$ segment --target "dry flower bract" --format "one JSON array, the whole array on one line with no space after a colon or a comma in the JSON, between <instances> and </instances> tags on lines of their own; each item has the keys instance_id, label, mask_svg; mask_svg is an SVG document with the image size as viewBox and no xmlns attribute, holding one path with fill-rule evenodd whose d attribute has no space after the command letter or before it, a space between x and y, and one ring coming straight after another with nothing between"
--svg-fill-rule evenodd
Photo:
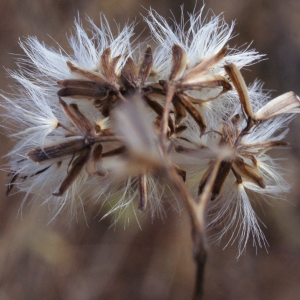
<instances>
[{"instance_id":1,"label":"dry flower bract","mask_svg":"<svg viewBox=\"0 0 300 300\"><path fill-rule=\"evenodd\" d=\"M82 27L79 20L75 22L75 33L69 40L73 52L68 54L62 49L50 48L31 36L20 44L28 58L19 58L17 70L8 72L17 82L15 90L12 94L2 94L2 106L8 111L4 116L5 126L16 143L13 149L7 154L9 175L7 194L19 191L25 193L25 200L31 194L53 208L54 216L63 209L93 199L103 205L110 202L111 208L106 215L115 213L115 222L132 207L141 211L150 209L152 217L157 213L163 215L163 198L186 204L192 218L200 231L206 228L219 228L219 235L212 237L216 241L227 235L229 244L237 240L240 254L244 251L249 237L253 236L255 245L264 246L266 241L252 206L252 201L248 195L249 191L276 198L283 197L289 188L280 168L268 152L274 148L284 148L289 144L283 140L288 130L287 126L295 114L300 112L299 99L292 91L270 100L258 81L247 87L240 70L260 60L263 56L248 47L243 50L230 47L234 23L228 25L221 16L204 16L202 11L188 15L188 19L170 24L155 11L149 10L144 19L150 29L154 46L150 46L145 42L138 43L134 38L134 24L126 24L114 37L105 17L101 15L99 28L90 20L91 36Z\"/></svg>"}]
</instances>

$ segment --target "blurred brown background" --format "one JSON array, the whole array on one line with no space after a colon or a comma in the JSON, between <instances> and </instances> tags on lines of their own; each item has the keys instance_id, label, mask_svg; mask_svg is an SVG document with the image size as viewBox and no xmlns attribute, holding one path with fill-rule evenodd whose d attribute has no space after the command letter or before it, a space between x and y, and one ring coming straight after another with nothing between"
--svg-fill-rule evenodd
<instances>
[{"instance_id":1,"label":"blurred brown background","mask_svg":"<svg viewBox=\"0 0 300 300\"><path fill-rule=\"evenodd\" d=\"M100 222L101 214L95 217L98 207L86 207L86 217L79 211L76 219L71 221L67 210L49 225L46 207L41 207L39 203L24 205L21 217L19 213L23 195L5 197L6 174L2 172L0 193L1 197L0 206L0 300L47 299L81 300L102 299L190 299L193 290L195 268L192 260L189 221L184 212L180 215L171 211L165 221L141 218L142 231L134 221L125 231L122 224L108 230L111 222L108 218ZM236 261L237 245L227 247L224 251L222 246L211 245L206 271L204 299L285 299L300 299L300 202L298 188L300 181L299 142L300 116L293 121L288 140L292 145L292 150L280 152L280 156L286 156L285 166L289 171L287 177L293 186L287 202L271 201L272 205L262 204L262 209L257 205L259 215L267 227L264 231L270 245L267 252L259 248L257 254L250 241L245 255ZM253 41L253 46L261 53L267 54L268 59L243 72L248 83L259 77L265 84L265 88L274 90L273 96L292 90L300 96L300 0L206 0L206 11L210 8L217 14L223 12L227 23L237 19L235 31L238 35L230 44L231 46ZM1 46L0 65L14 70L14 54L22 54L17 39L35 35L47 44L55 46L54 40L68 50L66 35L70 33L77 13L83 18L87 15L97 23L100 11L104 13L114 29L114 21L121 24L135 19L139 22L136 29L137 34L146 28L139 13L146 14L145 8L152 7L166 17L170 16L170 8L178 20L182 2L167 0L138 1L132 0L115 1L73 0L0 0L0 42ZM8 91L7 86L14 84L2 67L0 89ZM5 154L13 145L3 133L1 137L1 155ZM189 11L193 10L196 2L185 0L185 8ZM195 6L201 8L202 0ZM148 35L147 29L142 35Z\"/></svg>"}]
</instances>

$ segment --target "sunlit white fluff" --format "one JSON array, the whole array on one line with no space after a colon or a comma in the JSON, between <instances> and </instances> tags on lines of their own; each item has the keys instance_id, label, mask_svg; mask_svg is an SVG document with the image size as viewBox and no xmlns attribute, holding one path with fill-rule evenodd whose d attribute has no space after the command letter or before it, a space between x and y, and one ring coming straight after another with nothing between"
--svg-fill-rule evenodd
<instances>
[{"instance_id":1,"label":"sunlit white fluff","mask_svg":"<svg viewBox=\"0 0 300 300\"><path fill-rule=\"evenodd\" d=\"M180 22L173 20L171 26L165 18L160 15L154 10L150 9L148 15L145 19L151 31L153 38L157 41L158 47L155 53L154 70L156 70L159 76L163 77L170 72L171 64L171 58L170 54L173 45L176 44L183 48L187 55L187 69L191 68L204 59L209 57L220 51L233 37L234 21L230 25L226 23L222 15L217 16L213 15L209 18L208 14L203 16L204 7L197 13L194 12L189 14L188 22L183 17L184 12L182 6L182 14ZM213 73L218 73L223 76L226 73L220 67L226 60L226 63L234 63L240 68L254 63L260 60L263 56L256 51L248 48L244 49L229 48L231 49L219 66L214 68Z\"/></svg>"},{"instance_id":2,"label":"sunlit white fluff","mask_svg":"<svg viewBox=\"0 0 300 300\"><path fill-rule=\"evenodd\" d=\"M13 76L29 78L33 83L42 88L42 91L47 94L54 95L57 90L57 81L67 79L77 78L77 76L71 73L66 63L68 61L88 70L97 71L101 76L100 62L99 58L103 51L110 47L112 57L121 56L117 66L117 72L119 72L127 57L132 51L130 40L134 33L134 24L125 25L123 29L118 28L118 34L114 37L107 20L101 13L100 18L100 27L97 27L92 20L88 20L92 29L90 35L84 30L79 19L75 23L75 34L68 38L73 53L67 53L61 46L57 45L57 49L53 47L50 47L41 42L35 37L29 37L27 40L19 42L27 57L18 59L19 70L11 73Z\"/></svg>"},{"instance_id":3,"label":"sunlit white fluff","mask_svg":"<svg viewBox=\"0 0 300 300\"><path fill-rule=\"evenodd\" d=\"M18 94L14 95L6 94L2 94L2 98L7 102L1 104L1 106L7 109L10 113L5 115L5 119L4 126L9 123L9 129L12 133L12 137L16 138L21 140L16 151L22 152L23 148L26 144L35 145L42 145L47 136L51 134L57 127L58 123L58 118L62 117L62 112L60 110L56 99L47 97L29 80L23 77L15 77L15 78L21 86L18 89Z\"/></svg>"},{"instance_id":4,"label":"sunlit white fluff","mask_svg":"<svg viewBox=\"0 0 300 300\"><path fill-rule=\"evenodd\" d=\"M28 80L22 77L18 81L23 86L18 89L19 95L15 96L7 95L2 95L6 103L0 104L10 112L5 118L4 127L8 124L11 135L17 142L13 148L6 156L10 160L4 168L12 171L11 176L18 173L18 177L14 183L15 187L12 193L19 191L25 193L24 202L30 194L35 194L35 199L39 198L50 207L53 216L64 208L67 203L71 206L77 207L80 203L80 199L91 189L97 187L98 191L103 194L112 179L102 178L96 182L90 180L85 168L81 173L66 193L60 197L52 196L67 174L71 157L61 162L61 164L56 164L51 160L38 164L28 158L27 153L31 150L37 147L43 148L50 144L59 144L65 137L66 131L57 125L61 123L68 127L72 128L72 124L63 113L56 97L47 97ZM103 125L107 122L97 110L88 110L86 105L80 109L86 113L94 123L102 121Z\"/></svg>"},{"instance_id":5,"label":"sunlit white fluff","mask_svg":"<svg viewBox=\"0 0 300 300\"><path fill-rule=\"evenodd\" d=\"M226 246L237 242L238 246L238 257L245 251L248 239L253 237L253 246L257 248L257 246L262 247L267 247L267 242L265 236L261 228L262 222L257 217L253 207L253 201L251 201L247 193L247 181L242 184L237 184L235 178L230 175L223 189L222 195L210 203L208 211L208 230L213 229L220 231L215 236L211 236L211 239L215 242L219 244L222 239L226 238Z\"/></svg>"}]
</instances>

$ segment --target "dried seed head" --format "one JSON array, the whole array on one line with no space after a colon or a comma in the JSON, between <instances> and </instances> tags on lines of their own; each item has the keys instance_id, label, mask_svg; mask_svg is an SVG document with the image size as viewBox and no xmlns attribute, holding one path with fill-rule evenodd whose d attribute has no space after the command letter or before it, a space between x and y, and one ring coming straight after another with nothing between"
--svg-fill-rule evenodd
<instances>
[{"instance_id":1,"label":"dried seed head","mask_svg":"<svg viewBox=\"0 0 300 300\"><path fill-rule=\"evenodd\" d=\"M56 206L56 212L62 209L67 202L77 198L86 199L88 195L97 199L101 204L112 201L110 212L120 212L115 221L133 204L138 210L143 211L148 208L161 212L161 201L167 190L174 194L183 195L195 214L204 214L205 205L198 205L189 195L188 187L196 195L205 195L205 200L211 199L208 207L209 227L221 222L220 239L231 227L233 231L230 241L235 240L234 234L240 234L239 251L243 251L248 238L251 232L260 247L265 241L247 194L249 190L265 195L279 194L286 191L288 185L267 152L276 147L287 147L287 143L282 140L287 133L285 129L295 113L300 113L299 99L292 91L269 101L256 82L248 88L239 70L261 59L261 55L253 50L240 51L227 46L232 36L233 24L229 25L219 16L213 16L206 24L201 18L202 11L190 15L189 22L182 21L172 27L152 9L146 21L158 45L153 49L142 43L132 47L130 40L133 34L133 25L126 25L114 38L103 15L100 29L92 23L93 34L90 39L77 21L75 25L76 34L69 39L74 53L68 56L61 48L57 52L32 38L21 44L28 58L25 69L19 63L19 70L11 73L21 87L13 99L4 95L5 104L0 104L8 110L9 127L16 128L13 137L19 140L8 156L11 160L8 164L10 182L7 188L7 195L15 185L27 194L34 193Z\"/></svg>"}]
</instances>

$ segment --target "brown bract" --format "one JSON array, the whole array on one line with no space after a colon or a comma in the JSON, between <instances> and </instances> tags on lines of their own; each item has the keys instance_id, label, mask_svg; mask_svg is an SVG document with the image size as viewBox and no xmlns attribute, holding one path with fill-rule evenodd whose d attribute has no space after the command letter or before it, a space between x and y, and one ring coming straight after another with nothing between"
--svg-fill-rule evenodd
<instances>
[{"instance_id":1,"label":"brown bract","mask_svg":"<svg viewBox=\"0 0 300 300\"><path fill-rule=\"evenodd\" d=\"M240 71L235 64L229 64L224 66L227 73L232 81L239 96L240 101L246 116L256 121L265 121L275 117L282 114L296 113L300 113L300 102L298 96L293 92L288 92L275 98L269 102L261 108L255 113L253 112L246 84Z\"/></svg>"},{"instance_id":2,"label":"brown bract","mask_svg":"<svg viewBox=\"0 0 300 300\"><path fill-rule=\"evenodd\" d=\"M121 78L124 84L127 89L135 89L144 87L145 84L149 76L152 69L153 61L152 52L151 47L148 46L144 54L144 56L139 68L136 66L132 58L130 56L127 60L121 72Z\"/></svg>"},{"instance_id":3,"label":"brown bract","mask_svg":"<svg viewBox=\"0 0 300 300\"><path fill-rule=\"evenodd\" d=\"M219 195L229 173L232 172L236 179L237 184L241 184L245 180L249 181L264 189L266 186L262 175L260 171L255 157L263 153L276 147L283 147L288 146L288 143L278 140L273 140L249 144L243 143L242 138L245 134L249 134L250 129L254 129L247 124L243 130L239 130L240 115L235 115L229 122L223 123L221 132L217 133L220 135L219 144L220 149L229 149L233 150L227 153L231 154L222 160L218 169L215 181L212 187L211 196L211 200L213 200ZM198 188L198 195L201 195L206 185L214 166L214 160L210 160L208 167L201 179ZM181 147L176 151L184 153L195 152L195 150Z\"/></svg>"},{"instance_id":4,"label":"brown bract","mask_svg":"<svg viewBox=\"0 0 300 300\"><path fill-rule=\"evenodd\" d=\"M70 79L58 81L57 84L62 87L58 92L58 96L63 97L67 97L83 99L93 99L96 107L100 108L101 113L105 116L108 116L111 109L118 99L124 100L123 96L120 94L119 90L118 77L116 73L117 65L121 57L119 56L111 58L111 51L108 47L100 56L100 72L85 69L80 67L69 61L66 62L71 72L80 79Z\"/></svg>"},{"instance_id":5,"label":"brown bract","mask_svg":"<svg viewBox=\"0 0 300 300\"><path fill-rule=\"evenodd\" d=\"M105 176L107 171L102 168L102 155L108 155L108 153L102 153L103 149L102 143L113 142L119 141L112 130L99 127L99 124L93 125L79 109L75 103L68 104L60 98L59 99L62 109L66 116L74 127L74 129L60 123L57 125L66 130L67 134L65 138L61 139L60 141L54 142L50 145L42 147L38 147L28 152L27 157L35 162L39 164L47 163L48 164L56 164L57 168L61 166L62 161L69 160L69 169L65 178L59 188L58 192L52 194L55 196L62 196L76 179L84 167L89 174L99 176Z\"/></svg>"},{"instance_id":6,"label":"brown bract","mask_svg":"<svg viewBox=\"0 0 300 300\"><path fill-rule=\"evenodd\" d=\"M173 102L175 121L178 125L188 112L198 125L200 129L201 135L205 133L206 129L206 124L198 109L195 105L200 104L201 106L201 99L196 99L187 94L186 92L195 90L200 91L205 88L222 88L222 91L215 97L209 100L214 100L221 94L231 90L231 85L225 77L218 75L206 74L215 66L222 61L227 52L227 47L225 47L220 51L214 55L200 62L190 69L186 71L187 63L187 57L185 51L180 46L175 44L172 48L172 69L168 80L161 80L160 83L164 89L166 96L166 103L165 108L170 110L169 103ZM166 134L167 130L163 122L162 125L162 136ZM167 111L165 115L166 117L168 115Z\"/></svg>"}]
</instances>

